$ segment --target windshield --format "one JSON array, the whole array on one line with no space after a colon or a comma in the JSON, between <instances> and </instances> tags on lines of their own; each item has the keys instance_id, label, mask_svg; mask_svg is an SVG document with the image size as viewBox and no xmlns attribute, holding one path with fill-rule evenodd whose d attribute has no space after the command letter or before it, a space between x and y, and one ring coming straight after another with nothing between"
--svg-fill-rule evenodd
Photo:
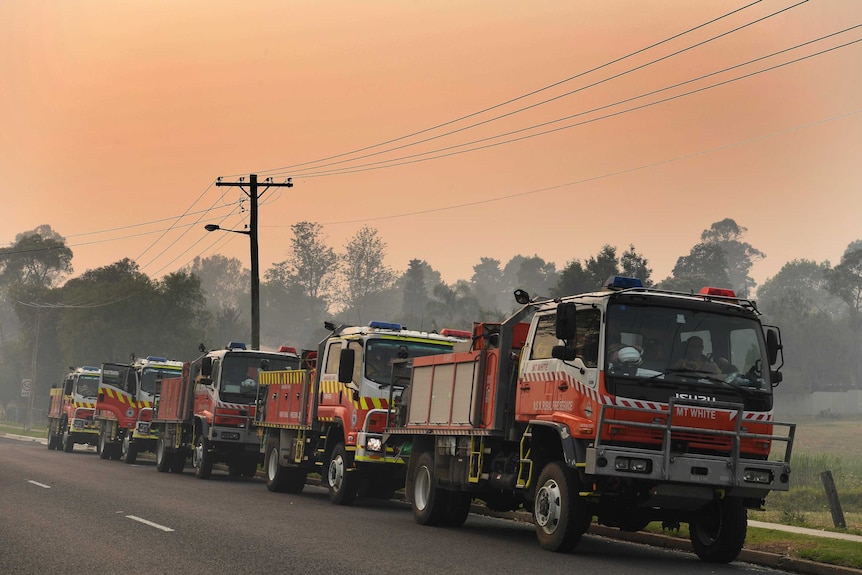
<instances>
[{"instance_id":1,"label":"windshield","mask_svg":"<svg viewBox=\"0 0 862 575\"><path fill-rule=\"evenodd\" d=\"M86 398L96 397L98 393L98 387L100 379L98 375L82 375L78 377L76 389L76 393Z\"/></svg>"},{"instance_id":2,"label":"windshield","mask_svg":"<svg viewBox=\"0 0 862 575\"><path fill-rule=\"evenodd\" d=\"M392 385L392 365L397 360L452 352L452 343L445 342L411 341L390 339L371 339L366 342L365 357L365 377L370 380L382 385Z\"/></svg>"},{"instance_id":3,"label":"windshield","mask_svg":"<svg viewBox=\"0 0 862 575\"><path fill-rule=\"evenodd\" d=\"M633 378L647 382L696 384L747 392L772 394L761 326L754 318L738 315L725 315L699 309L685 309L616 304L609 306L607 313L605 371L606 375Z\"/></svg>"},{"instance_id":4,"label":"windshield","mask_svg":"<svg viewBox=\"0 0 862 575\"><path fill-rule=\"evenodd\" d=\"M244 403L249 403L255 400L257 395L258 377L260 371L294 370L299 368L299 359L280 355L227 354L222 361L220 368L221 373L217 376L221 393L225 395L226 400Z\"/></svg>"},{"instance_id":5,"label":"windshield","mask_svg":"<svg viewBox=\"0 0 862 575\"><path fill-rule=\"evenodd\" d=\"M153 394L155 390L155 385L158 380L180 377L182 376L182 367L169 368L165 366L144 366L141 376L141 391L149 394Z\"/></svg>"}]
</instances>

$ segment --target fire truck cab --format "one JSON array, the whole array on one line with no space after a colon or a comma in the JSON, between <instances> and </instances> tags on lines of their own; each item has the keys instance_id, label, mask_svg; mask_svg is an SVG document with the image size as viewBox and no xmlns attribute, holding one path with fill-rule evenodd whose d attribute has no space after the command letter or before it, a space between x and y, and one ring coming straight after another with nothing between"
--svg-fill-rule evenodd
<instances>
[{"instance_id":1,"label":"fire truck cab","mask_svg":"<svg viewBox=\"0 0 862 575\"><path fill-rule=\"evenodd\" d=\"M526 509L532 511L538 541L545 550L566 551L574 548L592 521L634 532L657 520L671 528L688 522L693 549L704 562L728 562L736 558L745 541L748 509L761 509L769 491L789 489L790 461L795 425L773 421L773 389L781 380L783 354L778 327L761 325L754 302L737 298L731 291L708 288L696 294L647 289L631 278L612 278L604 291L539 301L515 292L524 307L500 324L475 324L471 351L413 360L410 384L391 416L396 423L387 430L387 445L411 452L406 486L417 523L461 525L474 498L497 510Z\"/></svg>"},{"instance_id":2,"label":"fire truck cab","mask_svg":"<svg viewBox=\"0 0 862 575\"><path fill-rule=\"evenodd\" d=\"M252 477L261 461L258 436L254 423L259 381L263 373L272 370L280 371L299 368L299 357L295 352L248 350L244 343L232 342L225 348L210 351L184 367L181 377L163 379L156 387L157 399L152 424L157 433L156 464L158 471L182 472L186 459L190 457L197 477L204 480L210 477L215 463L225 463L231 476Z\"/></svg>"},{"instance_id":3,"label":"fire truck cab","mask_svg":"<svg viewBox=\"0 0 862 575\"><path fill-rule=\"evenodd\" d=\"M327 326L332 332L320 343L317 352L306 353L306 369L292 373L267 373L262 379L257 424L261 428L268 488L272 491L298 492L303 489L308 472L319 471L328 489L330 499L334 504L349 505L357 497L390 498L404 483L405 459L402 453L382 443L390 402L398 401L405 382L393 379L393 366L398 360L452 352L454 343L464 341L470 332L447 330L436 333L408 330L398 323L374 321L365 326Z\"/></svg>"},{"instance_id":4,"label":"fire truck cab","mask_svg":"<svg viewBox=\"0 0 862 575\"><path fill-rule=\"evenodd\" d=\"M132 354L132 364L102 363L95 418L99 428L97 451L102 459L120 459L129 465L136 461L138 453L155 450L157 437L151 425L156 384L161 379L182 376L183 362L169 360L165 357L149 356L145 358L137 358Z\"/></svg>"},{"instance_id":5,"label":"fire truck cab","mask_svg":"<svg viewBox=\"0 0 862 575\"><path fill-rule=\"evenodd\" d=\"M48 417L48 448L68 452L73 451L75 443L97 445L98 429L94 419L94 413L101 368L90 366L77 367L65 376L62 386L50 389L50 403Z\"/></svg>"}]
</instances>

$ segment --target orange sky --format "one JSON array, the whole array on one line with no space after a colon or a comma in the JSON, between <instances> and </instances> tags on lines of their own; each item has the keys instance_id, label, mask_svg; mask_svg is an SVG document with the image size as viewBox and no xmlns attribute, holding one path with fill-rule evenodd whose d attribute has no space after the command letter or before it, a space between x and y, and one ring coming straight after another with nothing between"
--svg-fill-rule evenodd
<instances>
[{"instance_id":1,"label":"orange sky","mask_svg":"<svg viewBox=\"0 0 862 575\"><path fill-rule=\"evenodd\" d=\"M862 145L862 42L685 97L545 135L443 158L345 174L312 177L295 166L389 141L471 114L571 78L745 6L749 2L644 0L493 2L468 1L386 2L32 0L0 3L0 192L4 201L0 245L9 245L18 233L49 223L73 248L75 273L133 258L154 278L188 264L195 257L222 253L249 265L248 242L237 234L205 233L204 222L242 228L238 189L212 187L215 177L254 173L294 178L295 187L266 192L260 214L260 270L287 258L292 224L304 220L322 223L330 245L338 252L363 224L375 227L388 246L387 264L402 272L413 257L425 260L449 282L469 277L481 257L540 256L562 268L571 260L592 257L607 243L623 250L632 242L662 280L712 223L730 216L749 230L745 239L768 256L751 271L760 284L794 257L838 263L847 244L862 237ZM330 167L344 168L453 146L578 114L682 82L862 24L862 2L852 0L811 1L726 36L611 80L605 80L793 5L791 0L766 0L695 32L498 109L420 136L426 138L578 90L527 111L419 145ZM862 38L862 27L791 52L672 90L547 126L569 125L720 82Z\"/></svg>"}]
</instances>

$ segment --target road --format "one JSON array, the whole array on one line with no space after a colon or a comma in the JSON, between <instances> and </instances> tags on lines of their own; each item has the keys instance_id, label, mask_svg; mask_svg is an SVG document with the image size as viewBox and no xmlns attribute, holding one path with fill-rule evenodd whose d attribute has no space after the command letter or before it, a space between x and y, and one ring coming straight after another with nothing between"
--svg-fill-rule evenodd
<instances>
[{"instance_id":1,"label":"road","mask_svg":"<svg viewBox=\"0 0 862 575\"><path fill-rule=\"evenodd\" d=\"M37 575L67 573L146 575L153 574L273 573L377 575L396 574L570 573L574 570L599 575L678 573L695 574L786 573L740 562L727 565L703 564L691 553L655 548L586 535L574 554L556 554L540 550L530 525L501 519L471 515L462 529L424 528L414 522L408 505L395 501L361 501L348 509L330 504L323 488L307 486L301 495L270 494L261 479L237 479L217 470L209 481L196 480L188 467L183 475L157 473L151 460L132 465L100 459L92 449L77 445L72 453L46 450L45 445L0 437L0 574Z\"/></svg>"}]
</instances>

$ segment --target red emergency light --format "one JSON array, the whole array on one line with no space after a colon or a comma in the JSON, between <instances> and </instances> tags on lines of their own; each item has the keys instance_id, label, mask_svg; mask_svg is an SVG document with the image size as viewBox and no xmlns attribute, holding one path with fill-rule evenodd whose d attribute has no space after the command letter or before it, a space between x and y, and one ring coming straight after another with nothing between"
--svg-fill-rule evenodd
<instances>
[{"instance_id":1,"label":"red emergency light","mask_svg":"<svg viewBox=\"0 0 862 575\"><path fill-rule=\"evenodd\" d=\"M710 287L702 287L699 293L700 295L717 296L723 297L736 298L734 290L726 288Z\"/></svg>"},{"instance_id":2,"label":"red emergency light","mask_svg":"<svg viewBox=\"0 0 862 575\"><path fill-rule=\"evenodd\" d=\"M461 338L468 339L472 337L472 332L465 330L459 330L455 329L445 328L440 331L440 335L445 336Z\"/></svg>"},{"instance_id":3,"label":"red emergency light","mask_svg":"<svg viewBox=\"0 0 862 575\"><path fill-rule=\"evenodd\" d=\"M295 347L283 345L279 347L278 352L281 353L285 353L296 354L297 352L296 348Z\"/></svg>"}]
</instances>

